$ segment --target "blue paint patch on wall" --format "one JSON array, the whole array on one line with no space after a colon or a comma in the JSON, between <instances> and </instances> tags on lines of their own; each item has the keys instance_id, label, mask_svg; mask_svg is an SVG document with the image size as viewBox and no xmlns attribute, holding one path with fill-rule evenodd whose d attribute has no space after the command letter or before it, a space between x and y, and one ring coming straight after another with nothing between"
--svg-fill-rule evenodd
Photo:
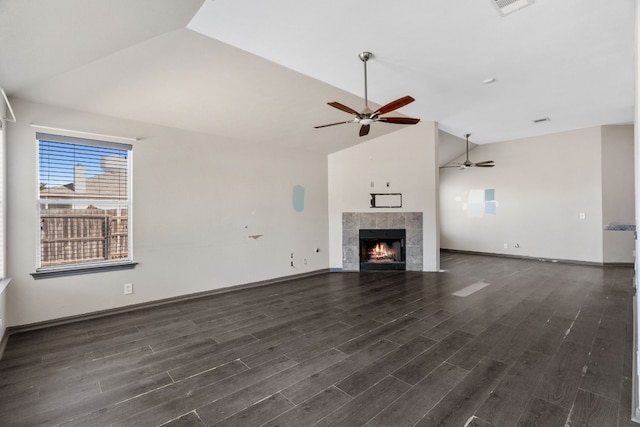
<instances>
[{"instance_id":1,"label":"blue paint patch on wall","mask_svg":"<svg viewBox=\"0 0 640 427\"><path fill-rule=\"evenodd\" d=\"M293 188L292 197L293 209L298 212L304 211L304 195L305 191L304 187L296 184Z\"/></svg>"},{"instance_id":2,"label":"blue paint patch on wall","mask_svg":"<svg viewBox=\"0 0 640 427\"><path fill-rule=\"evenodd\" d=\"M485 189L485 201L495 201L495 189Z\"/></svg>"},{"instance_id":3,"label":"blue paint patch on wall","mask_svg":"<svg viewBox=\"0 0 640 427\"><path fill-rule=\"evenodd\" d=\"M495 199L495 189L485 189L485 199L484 210L485 214L494 215L496 215L497 207L497 203Z\"/></svg>"}]
</instances>

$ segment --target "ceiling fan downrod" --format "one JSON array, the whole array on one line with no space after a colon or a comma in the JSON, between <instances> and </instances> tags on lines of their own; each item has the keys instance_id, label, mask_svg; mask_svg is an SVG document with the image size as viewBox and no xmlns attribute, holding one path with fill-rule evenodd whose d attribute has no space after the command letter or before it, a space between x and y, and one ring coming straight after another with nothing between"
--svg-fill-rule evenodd
<instances>
[{"instance_id":1,"label":"ceiling fan downrod","mask_svg":"<svg viewBox=\"0 0 640 427\"><path fill-rule=\"evenodd\" d=\"M367 61L374 55L370 52L365 51L358 54L359 58L363 61L364 67L364 91L365 105L365 109L366 111L370 111L368 104L368 98L367 75Z\"/></svg>"}]
</instances>

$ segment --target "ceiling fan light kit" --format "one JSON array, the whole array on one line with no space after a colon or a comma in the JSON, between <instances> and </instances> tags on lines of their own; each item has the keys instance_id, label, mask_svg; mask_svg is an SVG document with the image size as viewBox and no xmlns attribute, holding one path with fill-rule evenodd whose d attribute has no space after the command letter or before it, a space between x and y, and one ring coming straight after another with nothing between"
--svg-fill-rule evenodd
<instances>
[{"instance_id":1,"label":"ceiling fan light kit","mask_svg":"<svg viewBox=\"0 0 640 427\"><path fill-rule=\"evenodd\" d=\"M472 163L469 159L469 138L472 134L465 134L466 142L466 159L463 163L455 162L450 165L440 167L443 168L457 168L462 170L467 169L473 167L494 167L495 165L493 160L490 160Z\"/></svg>"},{"instance_id":2,"label":"ceiling fan light kit","mask_svg":"<svg viewBox=\"0 0 640 427\"><path fill-rule=\"evenodd\" d=\"M405 96L386 104L374 111L372 111L368 105L367 63L368 60L373 57L373 53L364 51L358 54L364 65L364 92L365 106L361 113L336 101L328 102L328 105L355 116L352 120L344 121L322 125L315 126L316 129L349 123L355 123L361 125L359 133L360 137L368 135L371 125L375 122L380 122L396 124L404 124L409 125L418 123L421 119L404 117L381 117L382 114L389 113L405 106L416 100L410 96Z\"/></svg>"}]
</instances>

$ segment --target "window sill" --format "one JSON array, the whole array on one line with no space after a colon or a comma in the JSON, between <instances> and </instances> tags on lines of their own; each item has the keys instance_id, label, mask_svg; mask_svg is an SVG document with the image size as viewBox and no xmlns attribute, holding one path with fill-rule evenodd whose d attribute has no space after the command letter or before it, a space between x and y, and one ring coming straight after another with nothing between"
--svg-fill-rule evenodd
<instances>
[{"instance_id":1,"label":"window sill","mask_svg":"<svg viewBox=\"0 0 640 427\"><path fill-rule=\"evenodd\" d=\"M76 267L53 269L37 271L31 274L32 277L37 280L42 279L62 277L97 273L104 272L130 269L134 269L138 262L128 262L124 263L103 265L94 266Z\"/></svg>"}]
</instances>

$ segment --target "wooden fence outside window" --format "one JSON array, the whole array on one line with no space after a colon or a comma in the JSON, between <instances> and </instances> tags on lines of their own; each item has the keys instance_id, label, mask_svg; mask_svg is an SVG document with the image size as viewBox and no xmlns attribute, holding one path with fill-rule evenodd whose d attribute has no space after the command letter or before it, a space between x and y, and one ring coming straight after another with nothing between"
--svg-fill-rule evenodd
<instances>
[{"instance_id":1,"label":"wooden fence outside window","mask_svg":"<svg viewBox=\"0 0 640 427\"><path fill-rule=\"evenodd\" d=\"M56 208L42 209L40 214L41 230L41 241L40 255L42 267L110 260L124 259L128 257L128 209L99 209L90 207L85 209L60 209Z\"/></svg>"}]
</instances>

